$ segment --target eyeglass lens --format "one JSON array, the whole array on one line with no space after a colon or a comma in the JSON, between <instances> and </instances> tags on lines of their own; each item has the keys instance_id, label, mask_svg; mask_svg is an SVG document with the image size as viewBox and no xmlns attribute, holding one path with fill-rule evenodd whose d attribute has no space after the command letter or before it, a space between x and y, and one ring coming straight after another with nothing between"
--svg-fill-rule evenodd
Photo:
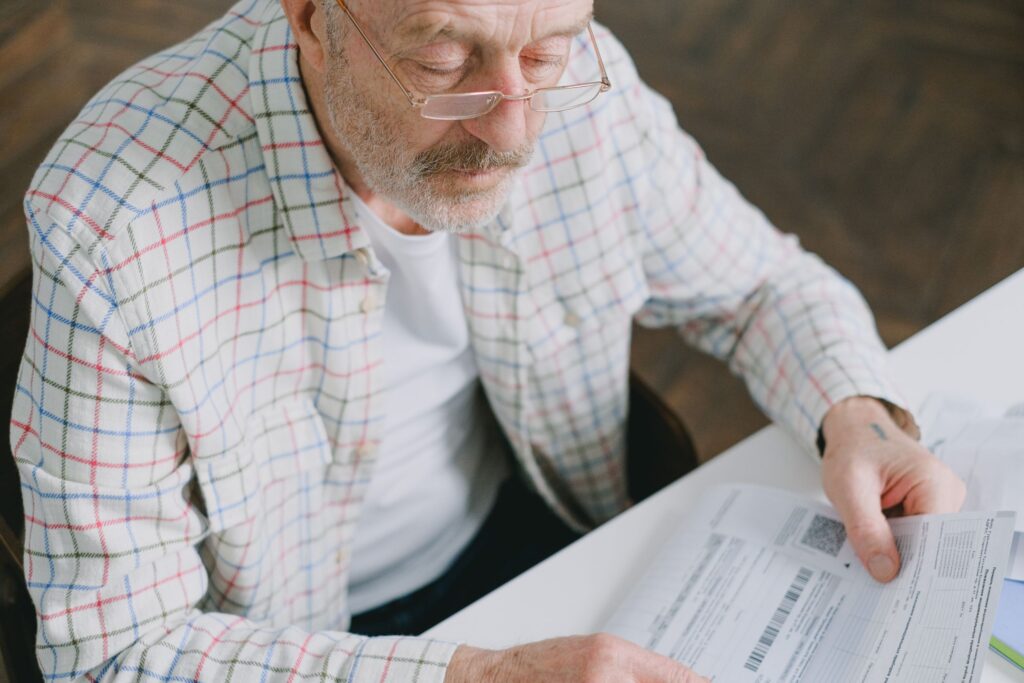
<instances>
[{"instance_id":1,"label":"eyeglass lens","mask_svg":"<svg viewBox=\"0 0 1024 683\"><path fill-rule=\"evenodd\" d=\"M470 118L484 114L494 108L501 99L501 94L493 92L483 92L468 94L448 94L434 95L427 98L420 112L422 117L444 120L454 120L466 118Z\"/></svg>"},{"instance_id":2,"label":"eyeglass lens","mask_svg":"<svg viewBox=\"0 0 1024 683\"><path fill-rule=\"evenodd\" d=\"M426 99L419 113L426 118L440 120L457 120L477 117L486 114L498 104L502 97L500 93L488 92L479 93L445 94L431 96ZM531 100L530 106L537 112L552 112L561 111L586 104L595 99L601 91L601 83L595 83L569 87L539 90Z\"/></svg>"},{"instance_id":3,"label":"eyeglass lens","mask_svg":"<svg viewBox=\"0 0 1024 683\"><path fill-rule=\"evenodd\" d=\"M536 93L532 99L531 104L532 108L537 111L561 111L586 104L595 99L601 91L602 84L597 83L575 86L542 90Z\"/></svg>"}]
</instances>

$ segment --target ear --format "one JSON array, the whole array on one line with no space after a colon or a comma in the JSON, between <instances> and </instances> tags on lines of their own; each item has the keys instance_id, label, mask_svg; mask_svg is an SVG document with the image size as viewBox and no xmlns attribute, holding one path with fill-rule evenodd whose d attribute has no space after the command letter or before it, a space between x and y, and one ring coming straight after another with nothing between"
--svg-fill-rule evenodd
<instances>
[{"instance_id":1,"label":"ear","mask_svg":"<svg viewBox=\"0 0 1024 683\"><path fill-rule=\"evenodd\" d=\"M326 44L327 38L324 23L324 13L318 3L323 2L334 2L334 0L280 0L284 12L303 58L319 72L323 73L325 66Z\"/></svg>"}]
</instances>

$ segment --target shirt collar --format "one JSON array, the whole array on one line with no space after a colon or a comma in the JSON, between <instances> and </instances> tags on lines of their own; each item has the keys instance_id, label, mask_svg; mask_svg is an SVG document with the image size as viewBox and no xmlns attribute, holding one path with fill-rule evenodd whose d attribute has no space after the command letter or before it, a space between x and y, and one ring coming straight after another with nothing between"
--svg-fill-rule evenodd
<instances>
[{"instance_id":1,"label":"shirt collar","mask_svg":"<svg viewBox=\"0 0 1024 683\"><path fill-rule=\"evenodd\" d=\"M298 65L298 47L279 2L269 1L260 26L255 35L249 67L250 96L260 144L276 207L294 248L301 258L308 261L324 260L367 246L369 239L356 223L356 212L349 195L351 191L338 174L321 136L306 97Z\"/></svg>"}]
</instances>

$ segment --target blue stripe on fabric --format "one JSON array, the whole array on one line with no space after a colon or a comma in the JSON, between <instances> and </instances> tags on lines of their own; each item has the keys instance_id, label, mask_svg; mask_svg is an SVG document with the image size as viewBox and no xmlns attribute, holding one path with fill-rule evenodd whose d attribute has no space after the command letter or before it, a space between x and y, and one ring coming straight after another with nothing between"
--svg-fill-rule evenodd
<instances>
[{"instance_id":1,"label":"blue stripe on fabric","mask_svg":"<svg viewBox=\"0 0 1024 683\"><path fill-rule=\"evenodd\" d=\"M107 430L66 420L63 417L42 408L42 403L32 396L31 391L19 383L16 387L16 392L28 397L41 416L48 418L56 423L82 433L97 435L130 438L134 438L158 436L173 433L180 429L177 425L156 431L145 431L126 433L116 430Z\"/></svg>"}]
</instances>

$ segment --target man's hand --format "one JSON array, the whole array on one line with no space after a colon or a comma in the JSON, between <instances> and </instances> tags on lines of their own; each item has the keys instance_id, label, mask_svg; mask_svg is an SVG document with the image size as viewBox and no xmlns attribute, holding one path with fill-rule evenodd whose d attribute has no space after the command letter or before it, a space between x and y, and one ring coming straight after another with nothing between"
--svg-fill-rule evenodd
<instances>
[{"instance_id":1,"label":"man's hand","mask_svg":"<svg viewBox=\"0 0 1024 683\"><path fill-rule=\"evenodd\" d=\"M539 681L554 683L696 683L708 681L675 661L644 649L626 640L607 634L595 634L550 639L498 651L480 649L464 645L458 647L449 664L445 683L535 683Z\"/></svg>"},{"instance_id":2,"label":"man's hand","mask_svg":"<svg viewBox=\"0 0 1024 683\"><path fill-rule=\"evenodd\" d=\"M895 577L899 568L899 559L894 540L883 511L900 506L904 515L954 512L959 510L965 498L965 486L953 471L897 425L881 402L870 397L852 397L835 404L825 416L822 427L826 445L823 462L823 485L826 493L840 514L852 545L861 561L876 580L886 582Z\"/></svg>"}]
</instances>

